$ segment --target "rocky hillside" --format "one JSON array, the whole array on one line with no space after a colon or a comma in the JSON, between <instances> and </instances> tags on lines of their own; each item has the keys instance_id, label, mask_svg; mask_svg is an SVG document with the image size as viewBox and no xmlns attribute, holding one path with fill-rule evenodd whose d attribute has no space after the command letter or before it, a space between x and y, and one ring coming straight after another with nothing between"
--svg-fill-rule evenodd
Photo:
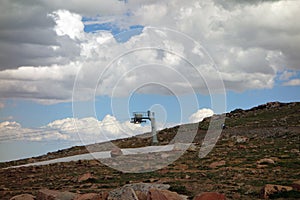
<instances>
[{"instance_id":1,"label":"rocky hillside","mask_svg":"<svg viewBox=\"0 0 300 200\"><path fill-rule=\"evenodd\" d=\"M1 199L9 199L13 196L26 193L32 195L32 198L42 199L43 194L68 192L70 199L80 198L91 193L98 195L99 199L113 198L113 191L127 184L138 185L148 183L154 186L158 184L168 185L168 191L184 195L190 199L201 199L198 195L207 192L213 192L227 199L257 199L261 198L282 199L300 199L299 189L300 185L300 103L286 103L272 102L246 110L237 109L226 114L226 127L213 150L205 158L199 159L198 154L211 117L198 124L188 124L159 131L158 138L161 145L168 144L174 137L179 128L187 130L192 126L198 126L198 131L191 148L173 163L159 170L145 173L123 173L108 167L96 160L82 160L74 162L59 163L42 166L35 166L15 168L6 168L11 166L46 160L78 154L87 153L86 147L74 147L47 154L43 156L4 163L0 163L0 195ZM151 145L151 137L139 137L130 138L113 141L119 148L138 147ZM163 194L162 190L152 191L149 187L142 197L147 199L147 195L154 200L152 194ZM165 156L165 158L172 157L173 151L162 154L157 152L150 155L152 158ZM134 157L122 155L121 159L134 161ZM98 144L88 146L89 151L94 148L99 150ZM139 192L131 187L130 191L138 194ZM101 145L102 150L109 150L105 145ZM140 199L137 194L133 199ZM117 162L113 159L108 162Z\"/></svg>"}]
</instances>

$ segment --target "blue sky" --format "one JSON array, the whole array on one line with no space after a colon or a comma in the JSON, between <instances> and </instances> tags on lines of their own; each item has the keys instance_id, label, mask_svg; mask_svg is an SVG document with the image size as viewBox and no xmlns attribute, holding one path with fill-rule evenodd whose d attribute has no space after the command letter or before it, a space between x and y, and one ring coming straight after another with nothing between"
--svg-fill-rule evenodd
<instances>
[{"instance_id":1,"label":"blue sky","mask_svg":"<svg viewBox=\"0 0 300 200\"><path fill-rule=\"evenodd\" d=\"M199 121L208 114L202 108L212 109L215 113L228 112L237 108L246 109L272 101L289 102L300 100L300 56L300 26L295 20L299 14L300 3L296 1L261 1L256 3L231 1L225 2L217 0L183 2L178 0L168 1L119 1L105 2L91 1L88 5L81 2L75 5L69 3L58 3L54 5L51 1L34 5L35 11L30 13L24 12L33 5L20 3L21 10L17 10L9 1L0 2L0 12L6 16L0 19L1 29L10 34L0 34L0 145L1 151L10 147L10 154L1 154L0 161L35 155L78 144L78 135L73 133L76 128L92 142L123 137L126 132L135 135L149 130L149 122L144 126L128 125L132 112L154 110L161 127L191 122L191 115L196 113ZM107 134L106 138L99 137L98 131ZM82 130L91 126L93 130ZM22 23L17 22L22 17Z\"/></svg>"}]
</instances>

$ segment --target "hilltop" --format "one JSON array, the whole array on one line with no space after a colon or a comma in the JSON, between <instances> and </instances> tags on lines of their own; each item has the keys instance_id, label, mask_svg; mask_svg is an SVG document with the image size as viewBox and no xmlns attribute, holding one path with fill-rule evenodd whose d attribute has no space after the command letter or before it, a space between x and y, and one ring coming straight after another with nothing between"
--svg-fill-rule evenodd
<instances>
[{"instance_id":1,"label":"hilltop","mask_svg":"<svg viewBox=\"0 0 300 200\"><path fill-rule=\"evenodd\" d=\"M158 131L158 140L161 145L169 144L176 134L179 128L188 131L190 127L198 126L198 130L193 142L193 149L189 149L175 162L159 170L145 173L123 173L106 166L96 160L84 160L53 164L42 166L35 166L5 169L6 167L86 153L94 149L99 150L99 144L94 144L87 147L79 146L50 153L42 156L3 163L0 163L0 173L2 178L0 182L0 196L6 199L18 194L27 193L36 195L39 190L43 188L62 191L68 191L80 194L94 192L94 193L107 192L129 183L149 183L170 184L169 190L192 198L199 193L207 191L213 191L225 194L228 199L258 199L261 195L261 189L267 184L292 186L300 180L300 102L289 103L271 102L246 110L238 109L226 114L225 122L226 126L213 150L205 157L200 159L198 155L200 147L205 136L211 117L204 119L201 123L183 125L165 129ZM151 145L151 138L144 135L112 141L120 148L133 148ZM290 191L274 194L271 198L299 199L299 192L294 189ZM92 174L92 178L79 182L79 178L85 174ZM109 145L101 145L102 150L109 150ZM154 152L153 157L162 155ZM132 158L128 156L122 156L127 160Z\"/></svg>"}]
</instances>

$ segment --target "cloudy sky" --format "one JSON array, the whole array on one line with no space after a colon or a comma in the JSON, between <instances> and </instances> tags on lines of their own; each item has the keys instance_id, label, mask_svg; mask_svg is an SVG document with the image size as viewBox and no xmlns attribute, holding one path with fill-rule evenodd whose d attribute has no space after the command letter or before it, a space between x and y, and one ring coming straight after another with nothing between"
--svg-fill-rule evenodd
<instances>
[{"instance_id":1,"label":"cloudy sky","mask_svg":"<svg viewBox=\"0 0 300 200\"><path fill-rule=\"evenodd\" d=\"M238 108L247 108L271 101L299 101L300 71L300 24L296 22L300 15L300 2L293 0L194 0L187 1L175 0L113 0L109 1L89 0L85 1L75 0L64 1L52 0L1 0L0 6L0 160L9 160L31 155L37 155L69 146L131 136L149 131L149 123L141 126L129 123L131 112L153 110L156 114L159 128L190 122L196 122L215 113L221 113Z\"/></svg>"}]
</instances>

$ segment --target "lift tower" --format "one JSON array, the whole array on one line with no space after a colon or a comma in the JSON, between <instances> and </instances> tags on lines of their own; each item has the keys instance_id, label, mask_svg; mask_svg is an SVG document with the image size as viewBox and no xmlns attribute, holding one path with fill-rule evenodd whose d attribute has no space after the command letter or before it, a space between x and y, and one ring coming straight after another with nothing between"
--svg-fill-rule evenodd
<instances>
[{"instance_id":1,"label":"lift tower","mask_svg":"<svg viewBox=\"0 0 300 200\"><path fill-rule=\"evenodd\" d=\"M152 145L154 145L158 144L158 141L156 131L157 131L156 128L155 116L154 112L148 111L146 112L133 112L133 118L131 118L131 123L138 124L140 124L146 122L146 120L150 120L151 121L151 125L152 141Z\"/></svg>"}]
</instances>

